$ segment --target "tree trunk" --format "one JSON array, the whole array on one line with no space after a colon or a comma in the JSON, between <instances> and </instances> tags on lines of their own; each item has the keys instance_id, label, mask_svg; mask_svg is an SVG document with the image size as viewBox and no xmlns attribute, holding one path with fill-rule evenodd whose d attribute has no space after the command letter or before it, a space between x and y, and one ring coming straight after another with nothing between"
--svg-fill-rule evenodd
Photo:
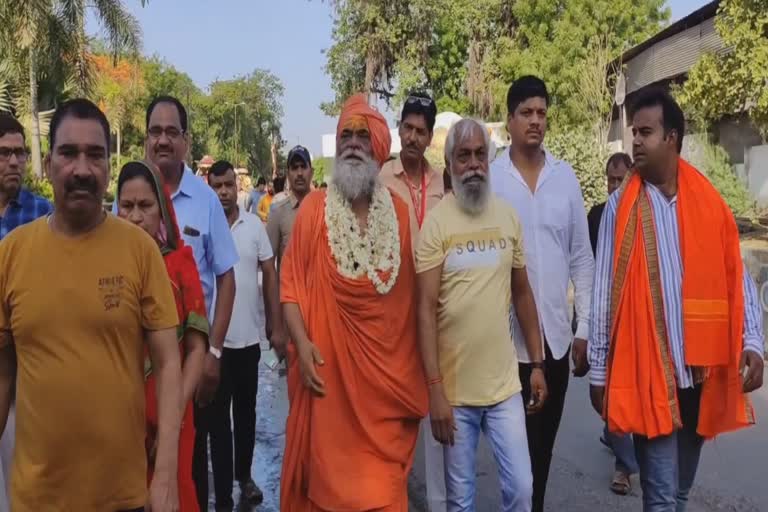
<instances>
[{"instance_id":1,"label":"tree trunk","mask_svg":"<svg viewBox=\"0 0 768 512\"><path fill-rule=\"evenodd\" d=\"M38 86L36 74L36 64L34 51L30 51L29 58L29 76L30 98L30 109L32 129L32 162L34 175L40 179L43 175L40 128L38 110Z\"/></svg>"},{"instance_id":2,"label":"tree trunk","mask_svg":"<svg viewBox=\"0 0 768 512\"><path fill-rule=\"evenodd\" d=\"M372 55L368 55L366 59L366 65L364 87L364 91L366 95L367 101L369 105L373 105L375 102L373 90L374 74L375 61Z\"/></svg>"},{"instance_id":3,"label":"tree trunk","mask_svg":"<svg viewBox=\"0 0 768 512\"><path fill-rule=\"evenodd\" d=\"M271 145L270 149L272 165L272 174L273 178L277 177L278 166L277 163L277 145L274 134L272 134L271 141Z\"/></svg>"},{"instance_id":4,"label":"tree trunk","mask_svg":"<svg viewBox=\"0 0 768 512\"><path fill-rule=\"evenodd\" d=\"M116 137L117 169L119 173L121 166L121 136L122 132L120 123L117 123L116 130Z\"/></svg>"}]
</instances>

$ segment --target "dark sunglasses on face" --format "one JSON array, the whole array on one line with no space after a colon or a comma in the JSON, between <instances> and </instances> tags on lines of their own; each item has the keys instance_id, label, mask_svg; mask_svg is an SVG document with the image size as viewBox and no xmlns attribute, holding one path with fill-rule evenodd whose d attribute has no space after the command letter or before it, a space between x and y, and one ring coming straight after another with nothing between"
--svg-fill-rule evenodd
<instances>
[{"instance_id":1,"label":"dark sunglasses on face","mask_svg":"<svg viewBox=\"0 0 768 512\"><path fill-rule=\"evenodd\" d=\"M15 155L19 161L26 161L28 153L26 148L16 148L0 147L0 160L6 161L10 159L11 155Z\"/></svg>"}]
</instances>

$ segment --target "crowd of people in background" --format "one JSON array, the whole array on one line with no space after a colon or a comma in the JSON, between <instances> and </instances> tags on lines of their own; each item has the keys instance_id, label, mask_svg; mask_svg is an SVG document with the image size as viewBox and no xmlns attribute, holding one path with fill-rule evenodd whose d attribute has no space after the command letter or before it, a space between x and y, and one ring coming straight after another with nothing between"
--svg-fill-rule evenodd
<instances>
[{"instance_id":1,"label":"crowd of people in background","mask_svg":"<svg viewBox=\"0 0 768 512\"><path fill-rule=\"evenodd\" d=\"M408 477L419 437L425 454L428 504L432 512L475 511L477 445L481 433L488 438L499 473L501 511L543 512L550 468L570 378L589 376L591 402L605 424L600 440L615 454L615 472L609 486L614 493L627 495L638 472L645 512L684 511L705 440L755 423L748 394L762 386L764 333L755 284L741 261L735 219L712 184L680 156L686 126L681 109L666 91L642 92L632 106L633 157L619 152L606 161L607 202L586 211L579 181L571 165L544 149L550 98L544 81L528 75L513 82L507 96L509 148L497 155L484 123L469 118L454 123L446 138L443 173L424 158L433 137L437 108L430 95L417 91L405 98L398 129L402 152L390 159L391 137L385 119L359 94L348 99L338 121L333 172L329 184L314 183L310 151L297 145L287 155L285 176L259 180L248 194L231 163L218 160L201 181L184 161L189 148L187 111L178 99L161 95L146 108L146 159L119 168L112 215L102 206L109 179L110 132L108 120L95 104L79 98L59 105L51 120L45 172L53 187L53 204L23 187L27 151L23 127L10 115L0 114L0 441L5 507L17 512L48 510L190 512L209 510L208 457L210 452L215 511L233 511L235 481L242 503L259 504L264 498L252 475L260 357L267 347L286 360L289 408L280 493L281 512L365 511L400 512L408 509ZM576 289L573 307L568 300L569 282Z\"/></svg>"}]
</instances>

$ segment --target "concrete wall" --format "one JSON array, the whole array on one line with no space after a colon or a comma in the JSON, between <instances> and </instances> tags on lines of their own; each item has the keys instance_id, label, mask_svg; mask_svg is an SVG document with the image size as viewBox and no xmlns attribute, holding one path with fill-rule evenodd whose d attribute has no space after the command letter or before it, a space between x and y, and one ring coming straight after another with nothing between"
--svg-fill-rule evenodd
<instances>
[{"instance_id":1,"label":"concrete wall","mask_svg":"<svg viewBox=\"0 0 768 512\"><path fill-rule=\"evenodd\" d=\"M745 175L749 191L752 197L757 201L760 206L768 206L768 145L761 145L749 148L745 152L744 167L743 174Z\"/></svg>"},{"instance_id":2,"label":"concrete wall","mask_svg":"<svg viewBox=\"0 0 768 512\"><path fill-rule=\"evenodd\" d=\"M751 122L749 118L745 113L741 115L729 116L715 125L713 130L716 136L716 142L725 149L729 156L730 160L733 165L744 164L746 161L746 153L748 149L754 146L758 146L762 144L762 139L758 131Z\"/></svg>"}]
</instances>

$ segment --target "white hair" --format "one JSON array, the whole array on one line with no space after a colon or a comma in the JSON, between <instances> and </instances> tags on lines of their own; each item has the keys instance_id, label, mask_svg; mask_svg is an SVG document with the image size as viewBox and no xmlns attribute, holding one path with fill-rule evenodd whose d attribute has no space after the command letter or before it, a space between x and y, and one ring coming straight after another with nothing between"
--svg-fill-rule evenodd
<instances>
[{"instance_id":1,"label":"white hair","mask_svg":"<svg viewBox=\"0 0 768 512\"><path fill-rule=\"evenodd\" d=\"M482 213L486 209L490 193L487 170L481 172L476 170L464 172L460 178L454 174L453 153L456 146L473 135L475 129L480 129L483 134L486 153L486 165L489 165L491 159L490 154L492 147L489 133L482 121L470 119L463 119L452 126L446 139L445 152L445 157L447 165L447 172L451 172L451 180L454 194L460 207L467 213L474 216Z\"/></svg>"},{"instance_id":2,"label":"white hair","mask_svg":"<svg viewBox=\"0 0 768 512\"><path fill-rule=\"evenodd\" d=\"M331 180L334 185L348 201L353 201L359 197L364 196L371 197L377 183L378 174L380 169L377 161L367 154L356 150L347 150L335 158ZM356 155L357 159L349 158Z\"/></svg>"},{"instance_id":3,"label":"white hair","mask_svg":"<svg viewBox=\"0 0 768 512\"><path fill-rule=\"evenodd\" d=\"M457 143L472 135L474 129L479 128L483 134L486 152L490 163L491 158L490 156L492 148L490 136L487 128L484 122L475 119L467 118L458 121L452 125L447 136L444 151L444 157L447 162L451 162L453 157L453 151Z\"/></svg>"}]
</instances>

